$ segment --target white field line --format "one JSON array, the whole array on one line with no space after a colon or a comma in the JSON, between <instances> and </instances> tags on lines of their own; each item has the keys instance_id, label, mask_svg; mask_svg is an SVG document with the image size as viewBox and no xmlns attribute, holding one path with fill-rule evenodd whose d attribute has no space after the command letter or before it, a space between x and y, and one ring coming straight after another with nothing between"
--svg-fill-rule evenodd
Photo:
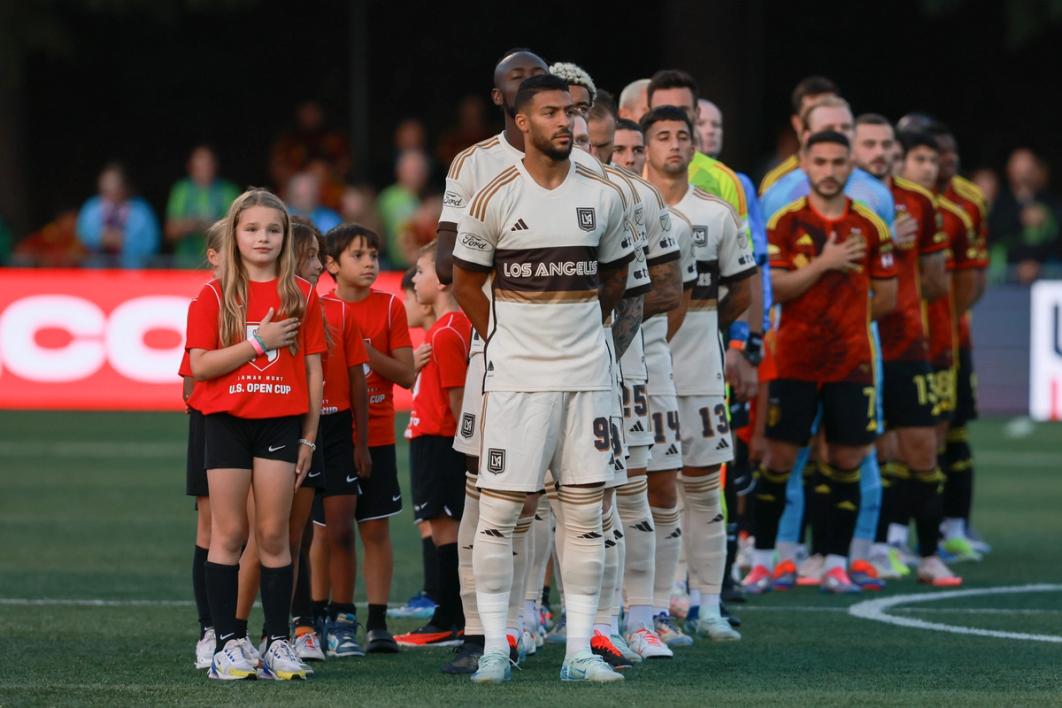
<instances>
[{"instance_id":1,"label":"white field line","mask_svg":"<svg viewBox=\"0 0 1062 708\"><path fill-rule=\"evenodd\" d=\"M1062 635L1035 634L994 630L933 622L909 617L898 617L887 612L899 605L903 605L969 597L1046 592L1062 592L1062 584L1032 584L1019 586L1008 586L927 593L900 595L856 603L848 608L848 613L855 617L904 627L957 634L1062 644Z\"/></svg>"}]
</instances>

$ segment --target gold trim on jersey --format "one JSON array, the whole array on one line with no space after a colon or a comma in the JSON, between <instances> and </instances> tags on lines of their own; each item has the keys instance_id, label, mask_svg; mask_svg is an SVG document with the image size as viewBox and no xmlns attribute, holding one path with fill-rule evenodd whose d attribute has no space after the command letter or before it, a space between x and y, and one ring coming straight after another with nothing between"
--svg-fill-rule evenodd
<instances>
[{"instance_id":1,"label":"gold trim on jersey","mask_svg":"<svg viewBox=\"0 0 1062 708\"><path fill-rule=\"evenodd\" d=\"M457 179L465 163L477 149L488 149L494 147L500 143L500 136L494 136L472 145L461 152L454 158L447 175L447 179Z\"/></svg>"},{"instance_id":2,"label":"gold trim on jersey","mask_svg":"<svg viewBox=\"0 0 1062 708\"><path fill-rule=\"evenodd\" d=\"M623 180L630 190L633 197L633 203L637 205L641 204L641 198L640 193L629 178L624 173L614 166L608 165L603 165L606 174L615 174L618 178Z\"/></svg>"},{"instance_id":3,"label":"gold trim on jersey","mask_svg":"<svg viewBox=\"0 0 1062 708\"><path fill-rule=\"evenodd\" d=\"M495 289L493 293L495 301L519 302L540 304L547 303L556 303L586 302L598 299L598 290L550 291L532 291L505 289Z\"/></svg>"},{"instance_id":4,"label":"gold trim on jersey","mask_svg":"<svg viewBox=\"0 0 1062 708\"><path fill-rule=\"evenodd\" d=\"M716 298L703 299L691 298L687 309L691 311L715 311L718 306L718 299Z\"/></svg>"},{"instance_id":5,"label":"gold trim on jersey","mask_svg":"<svg viewBox=\"0 0 1062 708\"><path fill-rule=\"evenodd\" d=\"M776 182L782 177L795 169L799 166L799 160L798 155L794 153L773 168L763 177L759 186L759 196L764 195L770 188Z\"/></svg>"},{"instance_id":6,"label":"gold trim on jersey","mask_svg":"<svg viewBox=\"0 0 1062 708\"><path fill-rule=\"evenodd\" d=\"M714 202L726 207L728 211L736 223L740 223L739 213L729 201L719 196L706 191L694 185L691 185L693 195L705 201Z\"/></svg>"},{"instance_id":7,"label":"gold trim on jersey","mask_svg":"<svg viewBox=\"0 0 1062 708\"><path fill-rule=\"evenodd\" d=\"M936 196L932 192L921 185L900 176L894 176L893 181L895 185L905 190L915 192L927 198L935 205L936 201Z\"/></svg>"},{"instance_id":8,"label":"gold trim on jersey","mask_svg":"<svg viewBox=\"0 0 1062 708\"><path fill-rule=\"evenodd\" d=\"M658 189L642 176L625 169L626 168L618 167L626 175L649 188L655 196L657 200L658 206L661 210L667 208L662 196Z\"/></svg>"},{"instance_id":9,"label":"gold trim on jersey","mask_svg":"<svg viewBox=\"0 0 1062 708\"><path fill-rule=\"evenodd\" d=\"M595 180L612 188L619 195L624 211L628 208L627 203L627 199L620 188L605 177L592 171L588 168L578 163L575 163L575 173L589 179Z\"/></svg>"},{"instance_id":10,"label":"gold trim on jersey","mask_svg":"<svg viewBox=\"0 0 1062 708\"><path fill-rule=\"evenodd\" d=\"M806 206L807 202L807 197L803 196L778 209L770 218L767 223L766 229L772 229L776 228L780 219L789 213L798 211Z\"/></svg>"},{"instance_id":11,"label":"gold trim on jersey","mask_svg":"<svg viewBox=\"0 0 1062 708\"><path fill-rule=\"evenodd\" d=\"M878 230L882 242L891 242L891 233L887 224L871 209L859 202L853 201L850 203L856 213L870 221Z\"/></svg>"},{"instance_id":12,"label":"gold trim on jersey","mask_svg":"<svg viewBox=\"0 0 1062 708\"><path fill-rule=\"evenodd\" d=\"M960 218L967 230L972 233L974 230L974 224L972 219L964 209L953 201L942 195L940 195L937 200L938 206L952 213L956 216Z\"/></svg>"},{"instance_id":13,"label":"gold trim on jersey","mask_svg":"<svg viewBox=\"0 0 1062 708\"><path fill-rule=\"evenodd\" d=\"M519 172L515 166L510 166L501 172L476 194L472 201L468 212L475 218L481 221L484 220L488 203L499 190L504 186L519 177Z\"/></svg>"},{"instance_id":14,"label":"gold trim on jersey","mask_svg":"<svg viewBox=\"0 0 1062 708\"><path fill-rule=\"evenodd\" d=\"M975 203L979 210L984 214L987 209L987 203L982 190L973 182L959 175L955 175L952 179L951 182L956 192L962 196Z\"/></svg>"}]
</instances>

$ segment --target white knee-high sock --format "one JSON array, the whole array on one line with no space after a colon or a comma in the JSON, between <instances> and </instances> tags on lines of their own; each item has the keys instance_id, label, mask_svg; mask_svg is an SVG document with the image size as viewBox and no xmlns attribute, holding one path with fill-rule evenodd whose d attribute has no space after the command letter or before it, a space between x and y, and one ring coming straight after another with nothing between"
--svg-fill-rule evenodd
<instances>
[{"instance_id":1,"label":"white knee-high sock","mask_svg":"<svg viewBox=\"0 0 1062 708\"><path fill-rule=\"evenodd\" d=\"M513 538L513 565L514 569L513 584L510 594L508 609L506 631L518 641L521 637L523 626L523 611L528 569L530 564L530 530L533 520L533 516L521 516L515 528Z\"/></svg>"},{"instance_id":2,"label":"white knee-high sock","mask_svg":"<svg viewBox=\"0 0 1062 708\"><path fill-rule=\"evenodd\" d=\"M558 527L557 534L563 541L562 573L564 578L567 625L566 658L571 658L580 653L590 651L590 640L598 603L605 558L602 518L603 488L561 487L559 498L563 511L563 527Z\"/></svg>"},{"instance_id":3,"label":"white knee-high sock","mask_svg":"<svg viewBox=\"0 0 1062 708\"><path fill-rule=\"evenodd\" d=\"M628 609L628 628L651 625L656 559L656 533L647 493L648 485L647 477L640 476L631 479L616 491L616 508L621 520L626 548L623 587Z\"/></svg>"},{"instance_id":4,"label":"white knee-high sock","mask_svg":"<svg viewBox=\"0 0 1062 708\"><path fill-rule=\"evenodd\" d=\"M467 478L464 509L458 530L458 567L461 599L465 618L465 636L478 636L484 634L477 607L475 578L473 568L473 549L479 517L479 507L480 493L476 486L475 478Z\"/></svg>"},{"instance_id":5,"label":"white knee-high sock","mask_svg":"<svg viewBox=\"0 0 1062 708\"><path fill-rule=\"evenodd\" d=\"M499 652L508 655L509 649L505 628L513 577L513 536L523 502L524 493L489 490L481 490L480 505L480 515L473 552L473 567L475 575L477 603L485 637L485 652Z\"/></svg>"},{"instance_id":6,"label":"white knee-high sock","mask_svg":"<svg viewBox=\"0 0 1062 708\"><path fill-rule=\"evenodd\" d=\"M679 476L679 482L685 496L687 525L683 532L686 540L690 588L699 591L702 597L712 602L721 591L726 555L726 540L725 517L722 511L721 499L720 474L716 471L706 476L698 477Z\"/></svg>"},{"instance_id":7,"label":"white knee-high sock","mask_svg":"<svg viewBox=\"0 0 1062 708\"><path fill-rule=\"evenodd\" d=\"M615 540L613 522L613 507L602 514L602 529L604 545L604 561L601 585L593 629L607 636L611 633L611 618L613 610L612 605L615 595L615 589L618 578L618 545Z\"/></svg>"},{"instance_id":8,"label":"white knee-high sock","mask_svg":"<svg viewBox=\"0 0 1062 708\"><path fill-rule=\"evenodd\" d=\"M653 598L654 615L669 610L671 589L680 550L682 533L679 523L679 513L677 507L667 508L651 507L656 537L656 562Z\"/></svg>"},{"instance_id":9,"label":"white knee-high sock","mask_svg":"<svg viewBox=\"0 0 1062 708\"><path fill-rule=\"evenodd\" d=\"M622 610L624 602L623 581L626 562L626 540L622 528L622 523L614 500L612 507L613 534L617 545L617 573L611 605L611 633L619 634L619 616Z\"/></svg>"},{"instance_id":10,"label":"white knee-high sock","mask_svg":"<svg viewBox=\"0 0 1062 708\"><path fill-rule=\"evenodd\" d=\"M545 581L546 568L552 553L553 539L552 513L548 496L544 494L540 496L530 533L534 536L534 551L525 594L525 600L533 601L537 604L541 599L542 592Z\"/></svg>"}]
</instances>

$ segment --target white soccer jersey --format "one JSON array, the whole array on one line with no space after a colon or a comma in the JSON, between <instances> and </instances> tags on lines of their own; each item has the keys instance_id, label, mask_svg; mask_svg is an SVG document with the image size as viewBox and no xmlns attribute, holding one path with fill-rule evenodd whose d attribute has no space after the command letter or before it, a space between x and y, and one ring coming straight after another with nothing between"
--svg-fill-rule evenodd
<instances>
[{"instance_id":1,"label":"white soccer jersey","mask_svg":"<svg viewBox=\"0 0 1062 708\"><path fill-rule=\"evenodd\" d=\"M632 181L619 169L608 164L604 169L606 178L618 187L625 200L627 218L635 238L635 247L634 258L629 267L625 293L625 297L644 295L649 289L651 283L645 261L646 231L640 194L636 189Z\"/></svg>"},{"instance_id":2,"label":"white soccer jersey","mask_svg":"<svg viewBox=\"0 0 1062 708\"><path fill-rule=\"evenodd\" d=\"M724 367L721 335L719 330L717 306L720 285L741 280L755 273L756 267L749 240L740 229L740 222L731 205L722 199L692 186L674 207L689 219L691 225L697 276L688 310L682 325L670 341L676 390L679 396L709 394L722 396L725 392Z\"/></svg>"},{"instance_id":3,"label":"white soccer jersey","mask_svg":"<svg viewBox=\"0 0 1062 708\"><path fill-rule=\"evenodd\" d=\"M643 323L642 329L648 377L647 392L652 395L675 395L675 386L673 380L672 354L666 337L668 328L666 312L651 317ZM660 215L662 223L666 221L668 225L668 230L679 251L682 276L684 288L692 288L697 278L693 247L691 224L683 214L666 206Z\"/></svg>"},{"instance_id":4,"label":"white soccer jersey","mask_svg":"<svg viewBox=\"0 0 1062 708\"><path fill-rule=\"evenodd\" d=\"M493 273L493 300L485 358L484 391L575 391L608 390L613 386L598 295L598 267L629 263L635 249L620 190L597 172L572 161L563 184L551 190L539 186L520 162L502 171L473 198L466 214L460 221L454 255L455 263L465 269Z\"/></svg>"},{"instance_id":5,"label":"white soccer jersey","mask_svg":"<svg viewBox=\"0 0 1062 708\"><path fill-rule=\"evenodd\" d=\"M447 175L442 208L439 221L459 224L474 196L503 170L521 161L525 154L509 142L503 132L471 146L454 157ZM603 175L602 166L595 158L580 150L572 150L571 160ZM482 352L484 344L473 328L470 354ZM487 297L491 297L489 281L483 289Z\"/></svg>"}]
</instances>

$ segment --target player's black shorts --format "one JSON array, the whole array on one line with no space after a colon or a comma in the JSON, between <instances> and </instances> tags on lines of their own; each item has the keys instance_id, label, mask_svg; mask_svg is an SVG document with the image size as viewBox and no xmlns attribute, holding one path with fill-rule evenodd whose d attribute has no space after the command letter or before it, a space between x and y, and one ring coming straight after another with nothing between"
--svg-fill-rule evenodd
<instances>
[{"instance_id":1,"label":"player's black shorts","mask_svg":"<svg viewBox=\"0 0 1062 708\"><path fill-rule=\"evenodd\" d=\"M972 358L972 349L959 349L957 376L955 383L956 394L955 405L951 423L953 427L963 427L968 421L978 419L976 392L977 383Z\"/></svg>"},{"instance_id":2,"label":"player's black shorts","mask_svg":"<svg viewBox=\"0 0 1062 708\"><path fill-rule=\"evenodd\" d=\"M315 526L322 527L326 527L326 520L323 501L324 499L323 490L318 489L313 501L311 509L311 519Z\"/></svg>"},{"instance_id":3,"label":"player's black shorts","mask_svg":"<svg viewBox=\"0 0 1062 708\"><path fill-rule=\"evenodd\" d=\"M317 446L312 455L310 468L300 487L317 490L323 488L325 481L325 476L324 439L319 429L317 438L315 442Z\"/></svg>"},{"instance_id":4,"label":"player's black shorts","mask_svg":"<svg viewBox=\"0 0 1062 708\"><path fill-rule=\"evenodd\" d=\"M458 519L462 517L465 493L465 455L453 450L453 437L433 436L419 436L410 441L411 480L414 518L417 522L443 516Z\"/></svg>"},{"instance_id":5,"label":"player's black shorts","mask_svg":"<svg viewBox=\"0 0 1062 708\"><path fill-rule=\"evenodd\" d=\"M352 413L349 409L332 414L320 416L320 426L324 439L324 453L325 481L323 488L324 495L356 495L361 493L354 463L353 423Z\"/></svg>"},{"instance_id":6,"label":"player's black shorts","mask_svg":"<svg viewBox=\"0 0 1062 708\"><path fill-rule=\"evenodd\" d=\"M909 427L934 427L938 421L934 411L936 400L934 390L934 372L927 361L886 361L883 365L883 405L886 430Z\"/></svg>"},{"instance_id":7,"label":"player's black shorts","mask_svg":"<svg viewBox=\"0 0 1062 708\"><path fill-rule=\"evenodd\" d=\"M802 447L807 445L820 403L822 407L822 426L827 442L841 445L856 446L868 445L875 440L879 432L876 420L876 393L873 384L842 382L820 383L787 379L770 381L766 435L768 439L786 442Z\"/></svg>"},{"instance_id":8,"label":"player's black shorts","mask_svg":"<svg viewBox=\"0 0 1062 708\"><path fill-rule=\"evenodd\" d=\"M934 411L939 422L949 422L953 420L956 404L956 366L933 366L933 393L935 401Z\"/></svg>"},{"instance_id":9,"label":"player's black shorts","mask_svg":"<svg viewBox=\"0 0 1062 708\"><path fill-rule=\"evenodd\" d=\"M187 451L186 474L186 496L201 497L209 496L209 491L205 464L205 416L199 411L189 408L188 413L189 430Z\"/></svg>"},{"instance_id":10,"label":"player's black shorts","mask_svg":"<svg viewBox=\"0 0 1062 708\"><path fill-rule=\"evenodd\" d=\"M355 519L359 522L388 517L398 514L402 508L401 492L398 481L395 444L369 447L372 464L372 471L369 479L360 480L361 495L356 508Z\"/></svg>"},{"instance_id":11,"label":"player's black shorts","mask_svg":"<svg viewBox=\"0 0 1062 708\"><path fill-rule=\"evenodd\" d=\"M294 464L297 460L300 445L298 441L301 435L301 416L291 416L257 419L239 418L222 412L205 416L205 469L233 468L238 469L252 469L254 458L278 460Z\"/></svg>"}]
</instances>

